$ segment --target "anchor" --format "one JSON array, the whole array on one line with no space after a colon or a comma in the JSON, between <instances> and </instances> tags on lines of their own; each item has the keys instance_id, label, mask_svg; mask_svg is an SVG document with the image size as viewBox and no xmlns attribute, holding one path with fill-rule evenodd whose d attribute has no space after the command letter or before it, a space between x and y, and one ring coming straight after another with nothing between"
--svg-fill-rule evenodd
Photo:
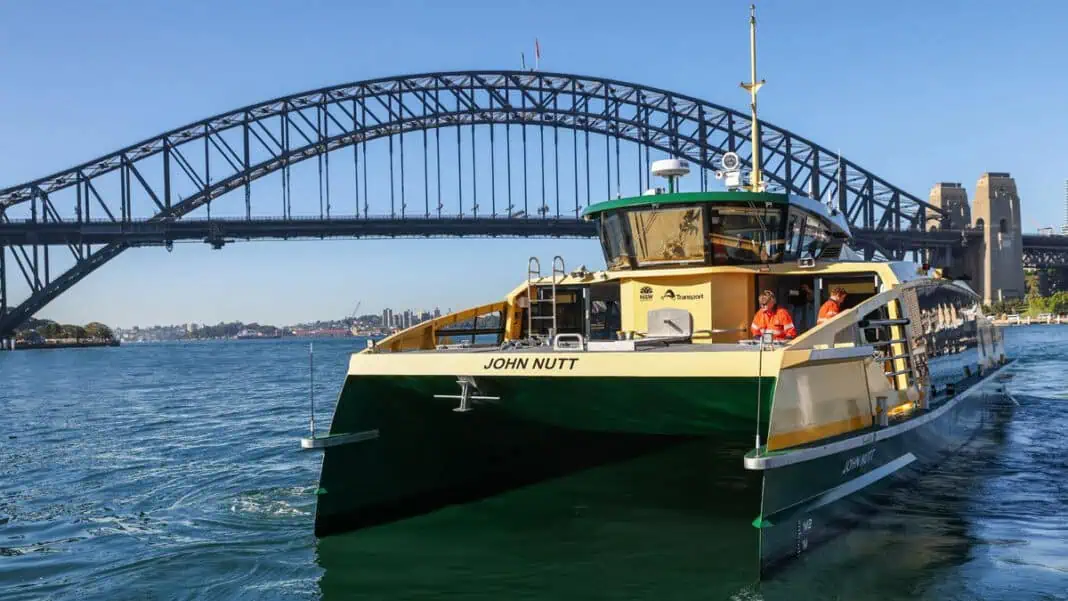
<instances>
[{"instance_id":1,"label":"anchor","mask_svg":"<svg viewBox=\"0 0 1068 601\"><path fill-rule=\"evenodd\" d=\"M461 413L471 411L470 401L496 400L500 400L500 397L496 396L472 395L472 390L477 392L478 388L473 379L467 376L459 376L456 382L460 385L461 391L459 395L451 395L435 394L433 398L447 398L460 400L460 405L452 410Z\"/></svg>"}]
</instances>

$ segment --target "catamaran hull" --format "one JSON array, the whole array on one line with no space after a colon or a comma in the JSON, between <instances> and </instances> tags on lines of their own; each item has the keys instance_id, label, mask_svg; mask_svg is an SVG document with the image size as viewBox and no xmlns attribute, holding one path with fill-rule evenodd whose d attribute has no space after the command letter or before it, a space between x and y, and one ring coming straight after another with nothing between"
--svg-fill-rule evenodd
<instances>
[{"instance_id":1,"label":"catamaran hull","mask_svg":"<svg viewBox=\"0 0 1068 601\"><path fill-rule=\"evenodd\" d=\"M907 482L955 452L971 439L991 417L992 401L1003 396L996 379L1003 368L976 381L972 387L926 414L896 425L801 452L795 451L777 457L773 454L760 461L747 456L746 468L764 470L764 486L761 513L753 523L759 532L760 568L762 577L817 545L857 525L872 511L872 496L892 486Z\"/></svg>"},{"instance_id":2,"label":"catamaran hull","mask_svg":"<svg viewBox=\"0 0 1068 601\"><path fill-rule=\"evenodd\" d=\"M756 425L756 378L589 378L479 377L468 411L458 412L460 388L454 376L350 376L342 390L331 426L331 436L337 444L325 448L318 493L315 533L320 536L389 522L487 496L601 464L623 460L696 438L752 436ZM765 425L775 379L766 377L759 387L765 400L762 421Z\"/></svg>"},{"instance_id":3,"label":"catamaran hull","mask_svg":"<svg viewBox=\"0 0 1068 601\"><path fill-rule=\"evenodd\" d=\"M642 378L621 378L600 382L601 395L575 394L576 379L557 378L554 383L523 378L493 380L478 378L479 395L501 399L474 402L470 411L458 412L456 399L434 398L434 393L456 393L456 379L442 376L351 376L343 389L330 431L343 442L324 450L314 533L323 536L395 521L604 464L635 458L686 442L725 440L736 444L740 436L750 436L757 423L724 415L720 421L692 419L706 427L679 428L685 420L682 412L646 432L627 429L628 413L643 414L641 399L671 415L669 399L685 393L695 399L715 397L714 378L701 383L663 379L659 389L674 392L651 396ZM990 401L1002 395L996 379L1003 368L976 379L971 387L925 414L889 427L806 450L744 459L746 468L764 473L760 507L754 507L753 534L759 551L754 564L763 578L782 564L863 521L873 493L910 480L967 443L989 418ZM587 379L582 385L597 386L600 379ZM538 406L533 390L546 401Z\"/></svg>"}]
</instances>

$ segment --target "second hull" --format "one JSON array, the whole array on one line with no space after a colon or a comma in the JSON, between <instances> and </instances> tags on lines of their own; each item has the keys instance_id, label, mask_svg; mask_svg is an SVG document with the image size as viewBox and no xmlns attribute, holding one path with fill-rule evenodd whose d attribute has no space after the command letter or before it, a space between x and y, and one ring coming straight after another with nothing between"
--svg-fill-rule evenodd
<instances>
[{"instance_id":1,"label":"second hull","mask_svg":"<svg viewBox=\"0 0 1068 601\"><path fill-rule=\"evenodd\" d=\"M915 478L923 471L944 460L971 439L991 417L992 402L1001 396L995 372L958 396L904 422L821 447L779 455L784 459L792 457L796 461L765 469L761 511L753 525L759 532L761 573L765 574L816 545L856 525L870 509L871 494Z\"/></svg>"}]
</instances>

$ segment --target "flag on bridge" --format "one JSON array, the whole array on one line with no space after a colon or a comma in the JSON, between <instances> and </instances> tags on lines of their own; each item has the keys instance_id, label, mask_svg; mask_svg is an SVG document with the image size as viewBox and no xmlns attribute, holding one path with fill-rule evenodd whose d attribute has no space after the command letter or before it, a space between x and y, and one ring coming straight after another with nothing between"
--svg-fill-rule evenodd
<instances>
[{"instance_id":1,"label":"flag on bridge","mask_svg":"<svg viewBox=\"0 0 1068 601\"><path fill-rule=\"evenodd\" d=\"M540 52L540 47L537 37L535 40L535 70L538 70L539 66L541 53Z\"/></svg>"}]
</instances>

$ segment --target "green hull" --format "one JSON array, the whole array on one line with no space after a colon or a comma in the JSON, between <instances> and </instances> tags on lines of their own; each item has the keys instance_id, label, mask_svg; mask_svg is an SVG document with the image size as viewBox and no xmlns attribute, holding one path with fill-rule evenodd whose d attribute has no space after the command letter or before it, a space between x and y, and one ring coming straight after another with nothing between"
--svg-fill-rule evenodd
<instances>
[{"instance_id":1,"label":"green hull","mask_svg":"<svg viewBox=\"0 0 1068 601\"><path fill-rule=\"evenodd\" d=\"M756 379L582 378L478 378L478 395L500 397L495 401L476 402L470 412L455 412L458 400L434 398L434 394L459 395L456 378L432 376L362 376L348 378L341 394L331 427L331 435L365 433L356 441L325 449L316 518L317 536L393 521L456 503L465 502L590 467L637 456L700 437L719 436L734 438L755 433ZM764 427L775 380L766 378L760 385L765 402L761 423Z\"/></svg>"},{"instance_id":2,"label":"green hull","mask_svg":"<svg viewBox=\"0 0 1068 601\"><path fill-rule=\"evenodd\" d=\"M620 461L375 528L320 539L316 546L317 562L324 570L320 583L323 596L405 599L615 599L754 598L745 594L757 580L758 540L750 523L760 501L761 475L743 469L738 459L753 442L748 434L731 446L706 439L681 444L628 461Z\"/></svg>"}]
</instances>

